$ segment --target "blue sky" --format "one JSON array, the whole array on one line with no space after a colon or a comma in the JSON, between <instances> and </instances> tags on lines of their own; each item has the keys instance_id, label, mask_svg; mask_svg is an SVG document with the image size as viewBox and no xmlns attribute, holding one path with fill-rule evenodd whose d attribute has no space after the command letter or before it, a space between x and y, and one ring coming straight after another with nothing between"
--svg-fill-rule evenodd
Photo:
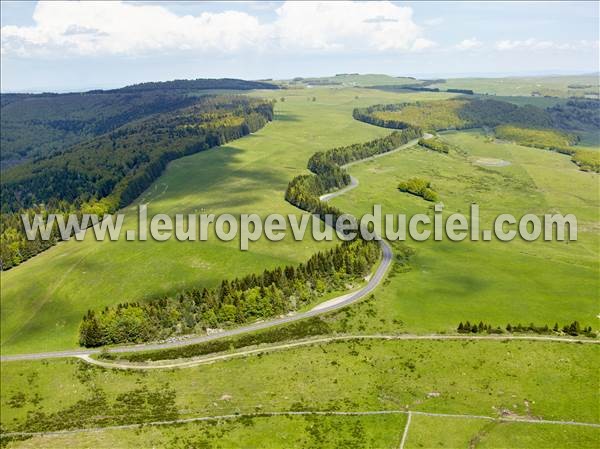
<instances>
[{"instance_id":1,"label":"blue sky","mask_svg":"<svg viewBox=\"0 0 600 449\"><path fill-rule=\"evenodd\" d=\"M145 81L182 78L233 77L250 79L329 75L342 72L381 73L427 77L584 73L599 72L599 2L334 2L91 2L17 2L1 1L2 49L1 63L2 91L59 91L114 87Z\"/></svg>"}]
</instances>

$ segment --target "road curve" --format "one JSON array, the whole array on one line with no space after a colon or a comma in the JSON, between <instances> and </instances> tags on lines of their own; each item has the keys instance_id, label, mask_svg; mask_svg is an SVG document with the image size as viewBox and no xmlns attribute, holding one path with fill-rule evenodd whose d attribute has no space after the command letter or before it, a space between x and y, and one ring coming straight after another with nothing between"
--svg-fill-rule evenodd
<instances>
[{"instance_id":1,"label":"road curve","mask_svg":"<svg viewBox=\"0 0 600 449\"><path fill-rule=\"evenodd\" d=\"M347 186L337 191L330 193L322 195L318 198L322 201L329 201L329 200L339 196L355 188L359 185L359 183L358 179L352 176L350 176L350 184Z\"/></svg>"},{"instance_id":2,"label":"road curve","mask_svg":"<svg viewBox=\"0 0 600 449\"><path fill-rule=\"evenodd\" d=\"M114 347L104 349L112 353L140 352L150 350L166 349L207 342L226 337L236 336L245 333L264 329L327 313L347 306L363 298L369 294L379 285L386 273L392 261L393 254L390 245L384 240L378 240L382 250L382 259L376 271L362 288L350 294L346 294L328 301L332 305L319 307L308 311L294 314L267 321L259 322L209 335L196 336L179 340ZM100 353L101 349L86 349L84 350L71 350L9 355L0 356L0 362L71 357L82 357ZM391 151L380 154L344 165L346 167L362 162L391 154L416 145L419 139L414 139ZM340 195L358 186L358 180L351 176L351 184L335 192L320 196L321 201L327 201ZM432 138L432 134L424 134L423 138Z\"/></svg>"},{"instance_id":3,"label":"road curve","mask_svg":"<svg viewBox=\"0 0 600 449\"><path fill-rule=\"evenodd\" d=\"M289 323L330 312L347 306L363 298L369 294L377 287L384 277L392 261L393 254L390 245L383 240L378 240L382 250L382 259L378 267L365 286L350 294L346 294L328 301L332 305L316 308L308 311L285 316L275 319L251 324L208 335L198 336L171 341L122 346L110 348L104 350L113 353L138 352L150 350L166 349L207 342L226 337L236 336L241 334ZM100 353L101 349L89 349L85 350L71 350L11 355L1 355L0 360L2 362L70 357L80 357ZM321 196L321 200L326 201L357 186L359 181L352 177L352 184L336 192ZM414 145L418 140L414 140L398 148L399 149ZM344 297L339 301L334 300Z\"/></svg>"},{"instance_id":4,"label":"road curve","mask_svg":"<svg viewBox=\"0 0 600 449\"><path fill-rule=\"evenodd\" d=\"M285 316L272 320L254 323L249 325L231 329L209 335L198 336L181 340L133 345L107 348L108 352L114 353L137 352L152 350L165 349L201 343L263 329L300 320L319 315L339 309L357 301L371 293L378 285L385 275L392 261L392 251L390 245L380 239L383 255L381 262L367 284L341 301L330 306ZM90 349L88 350L72 350L40 353L22 354L2 356L0 361L4 362L24 360L33 360L68 357L76 357L100 353L101 349Z\"/></svg>"}]
</instances>

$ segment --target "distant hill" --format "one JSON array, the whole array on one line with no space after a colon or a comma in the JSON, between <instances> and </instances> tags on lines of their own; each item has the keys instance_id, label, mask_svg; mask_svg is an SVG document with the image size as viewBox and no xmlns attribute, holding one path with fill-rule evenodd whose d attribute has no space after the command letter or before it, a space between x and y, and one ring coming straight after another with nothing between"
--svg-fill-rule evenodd
<instances>
[{"instance_id":1,"label":"distant hill","mask_svg":"<svg viewBox=\"0 0 600 449\"><path fill-rule=\"evenodd\" d=\"M0 158L2 169L17 165L29 160L34 160L52 155L82 141L111 131L133 120L139 119L156 113L172 111L191 104L194 100L191 96L155 91L130 94L105 93L41 94L34 95L24 94L3 94L0 124L1 130L0 143L2 147Z\"/></svg>"},{"instance_id":2,"label":"distant hill","mask_svg":"<svg viewBox=\"0 0 600 449\"><path fill-rule=\"evenodd\" d=\"M472 89L475 93L506 96L560 97L564 98L571 97L584 97L594 99L600 98L600 77L596 74L588 75L548 76L514 77L490 78L461 78L447 79L444 84L438 83L430 87L435 87L459 89Z\"/></svg>"},{"instance_id":3,"label":"distant hill","mask_svg":"<svg viewBox=\"0 0 600 449\"><path fill-rule=\"evenodd\" d=\"M317 86L320 85L368 87L379 85L405 85L419 83L417 79L410 77L398 77L382 74L368 74L348 73L346 74L338 74L328 77L308 77L306 78L298 77L291 80L292 83Z\"/></svg>"},{"instance_id":4,"label":"distant hill","mask_svg":"<svg viewBox=\"0 0 600 449\"><path fill-rule=\"evenodd\" d=\"M173 91L173 90L180 91L211 90L242 90L265 89L278 89L279 87L273 83L261 81L248 81L239 79L225 78L220 79L206 79L184 80L177 80L161 82L148 82L127 86L122 88L99 92L116 93L127 93L158 90L162 91L166 90Z\"/></svg>"},{"instance_id":5,"label":"distant hill","mask_svg":"<svg viewBox=\"0 0 600 449\"><path fill-rule=\"evenodd\" d=\"M48 156L87 139L109 132L134 120L144 118L153 114L172 111L192 104L198 94L211 94L226 91L245 91L253 89L278 89L276 85L270 83L235 79L198 79L143 83L110 90L95 90L82 93L0 94L1 116L0 124L2 132L0 138L2 149L0 156L0 167L5 168L20 164L25 161Z\"/></svg>"}]
</instances>

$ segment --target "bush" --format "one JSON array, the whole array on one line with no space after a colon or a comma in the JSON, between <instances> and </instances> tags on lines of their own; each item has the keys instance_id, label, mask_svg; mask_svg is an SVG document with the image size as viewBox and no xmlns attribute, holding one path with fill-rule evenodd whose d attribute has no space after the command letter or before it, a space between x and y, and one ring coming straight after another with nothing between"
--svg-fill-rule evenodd
<instances>
[{"instance_id":1,"label":"bush","mask_svg":"<svg viewBox=\"0 0 600 449\"><path fill-rule=\"evenodd\" d=\"M430 182L424 179L415 177L410 179L407 181L399 183L398 188L400 191L410 193L417 196L421 197L427 201L436 202L439 198L436 192L432 188Z\"/></svg>"},{"instance_id":2,"label":"bush","mask_svg":"<svg viewBox=\"0 0 600 449\"><path fill-rule=\"evenodd\" d=\"M318 316L308 319L256 333L247 334L236 338L220 339L203 343L170 349L133 353L118 354L118 358L134 362L165 360L193 357L263 344L274 343L290 340L306 338L311 336L324 335L331 332L330 326Z\"/></svg>"},{"instance_id":3,"label":"bush","mask_svg":"<svg viewBox=\"0 0 600 449\"><path fill-rule=\"evenodd\" d=\"M448 154L450 150L450 145L438 138L433 138L427 139L421 138L418 143L422 146L431 150L441 153Z\"/></svg>"}]
</instances>

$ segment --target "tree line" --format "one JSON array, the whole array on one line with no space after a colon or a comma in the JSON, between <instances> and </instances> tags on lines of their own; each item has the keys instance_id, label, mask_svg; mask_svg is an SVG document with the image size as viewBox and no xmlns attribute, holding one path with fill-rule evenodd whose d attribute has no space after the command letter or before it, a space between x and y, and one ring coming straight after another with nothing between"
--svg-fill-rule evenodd
<instances>
[{"instance_id":1,"label":"tree line","mask_svg":"<svg viewBox=\"0 0 600 449\"><path fill-rule=\"evenodd\" d=\"M258 275L254 274L231 280L223 280L217 288L193 289L171 296L145 302L132 302L106 308L98 314L90 309L83 318L79 332L79 341L82 346L95 347L108 344L141 342L165 338L171 336L203 331L207 329L241 324L284 314L309 304L329 291L347 288L347 284L363 278L367 275L380 256L379 246L374 242L356 240L343 243L330 250L313 255L306 263L267 270Z\"/></svg>"},{"instance_id":2,"label":"tree line","mask_svg":"<svg viewBox=\"0 0 600 449\"><path fill-rule=\"evenodd\" d=\"M309 159L308 168L313 174L309 175L300 175L291 180L286 190L285 199L298 208L318 215L331 214L337 217L343 213L325 202L319 200L319 196L331 191L342 188L350 184L351 180L350 176L342 166L348 163L388 152L421 136L423 131L417 127L410 126L400 131L396 131L385 137L366 142L331 149L325 152L317 152Z\"/></svg>"},{"instance_id":3,"label":"tree line","mask_svg":"<svg viewBox=\"0 0 600 449\"><path fill-rule=\"evenodd\" d=\"M508 323L504 329L499 326L494 327L490 324L481 322L477 323L464 322L460 322L457 328L457 333L477 333L500 334L505 332L510 333L525 333L548 334L558 333L573 336L583 335L592 338L596 338L596 333L593 331L591 326L582 327L578 321L574 321L561 327L556 322L553 327L546 325L538 326L533 323L526 325L519 323L515 325Z\"/></svg>"}]
</instances>

